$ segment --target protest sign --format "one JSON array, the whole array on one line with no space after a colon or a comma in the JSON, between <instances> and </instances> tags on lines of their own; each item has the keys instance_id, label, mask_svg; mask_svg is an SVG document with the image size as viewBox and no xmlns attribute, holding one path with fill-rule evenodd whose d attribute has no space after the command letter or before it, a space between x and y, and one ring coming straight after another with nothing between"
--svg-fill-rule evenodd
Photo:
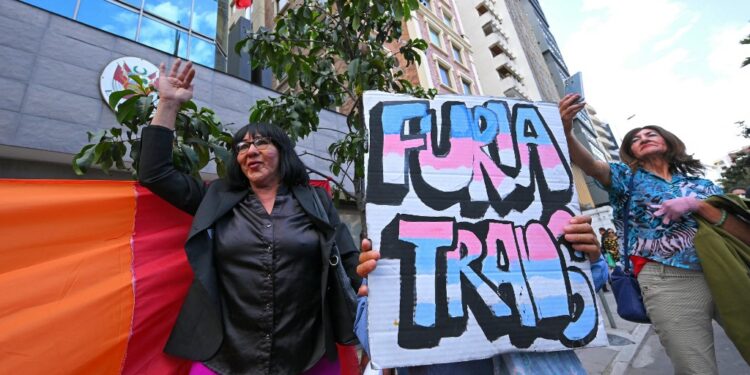
<instances>
[{"instance_id":1,"label":"protest sign","mask_svg":"<svg viewBox=\"0 0 750 375\"><path fill-rule=\"evenodd\" d=\"M608 344L587 260L561 240L562 228L580 210L557 106L550 103L534 103L498 98L438 96L433 101L371 91L364 96L365 120L369 130L369 149L366 162L367 227L374 248L382 251L378 267L369 277L368 332L373 365L382 368L463 361L490 357L499 353L521 351L552 351Z\"/></svg>"}]
</instances>

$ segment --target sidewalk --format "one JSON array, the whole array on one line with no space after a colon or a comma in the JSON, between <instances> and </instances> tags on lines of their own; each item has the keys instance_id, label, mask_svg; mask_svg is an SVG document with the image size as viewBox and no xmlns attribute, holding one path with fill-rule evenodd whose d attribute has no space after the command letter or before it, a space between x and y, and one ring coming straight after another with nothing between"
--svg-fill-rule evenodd
<instances>
[{"instance_id":1,"label":"sidewalk","mask_svg":"<svg viewBox=\"0 0 750 375\"><path fill-rule=\"evenodd\" d=\"M650 375L673 374L674 370L671 363L659 341L658 337L653 330L650 330L626 372L630 375ZM713 325L717 364L719 374L746 375L750 375L750 366L744 360L721 326L714 321Z\"/></svg>"},{"instance_id":2,"label":"sidewalk","mask_svg":"<svg viewBox=\"0 0 750 375\"><path fill-rule=\"evenodd\" d=\"M623 320L616 314L616 303L612 292L599 292L598 297L604 297L606 304L600 303L601 309L608 335L610 345L606 347L580 349L575 351L587 372L592 375L602 374L611 375L620 375L628 373L628 368L650 330L650 325L634 323ZM607 314L606 309L608 305L611 315Z\"/></svg>"}]
</instances>

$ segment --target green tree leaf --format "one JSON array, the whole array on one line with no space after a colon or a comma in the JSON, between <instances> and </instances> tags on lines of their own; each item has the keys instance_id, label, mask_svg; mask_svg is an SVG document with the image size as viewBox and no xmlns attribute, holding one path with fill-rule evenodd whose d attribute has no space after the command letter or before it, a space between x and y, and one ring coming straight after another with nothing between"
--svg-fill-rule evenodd
<instances>
[{"instance_id":1,"label":"green tree leaf","mask_svg":"<svg viewBox=\"0 0 750 375\"><path fill-rule=\"evenodd\" d=\"M135 94L135 91L127 89L125 90L117 91L110 94L108 101L110 108L115 109L116 109L117 105L120 101L122 99L126 96Z\"/></svg>"}]
</instances>

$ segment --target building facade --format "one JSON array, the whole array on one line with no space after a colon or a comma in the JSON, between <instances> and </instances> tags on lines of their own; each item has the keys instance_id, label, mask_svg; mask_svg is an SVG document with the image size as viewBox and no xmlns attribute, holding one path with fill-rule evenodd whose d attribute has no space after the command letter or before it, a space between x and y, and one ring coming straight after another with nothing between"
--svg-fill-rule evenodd
<instances>
[{"instance_id":1,"label":"building facade","mask_svg":"<svg viewBox=\"0 0 750 375\"><path fill-rule=\"evenodd\" d=\"M130 56L142 58L156 65L162 62L171 63L176 56L139 40L120 35L105 28L84 24L81 17L94 1L80 0L80 7L62 7L63 1L39 1L33 6L21 1L0 1L0 85L4 88L0 93L0 178L124 178L131 178L129 173L114 173L111 177L93 169L84 176L76 176L71 169L71 159L87 142L86 132L112 128L117 125L114 114L102 97L99 88L103 69L116 58ZM249 108L258 100L278 95L273 91L198 62L193 101L199 106L213 109L219 119L232 130L248 123ZM323 153L339 135L334 131L322 130L298 143L298 152ZM341 130L346 128L344 116L330 111L321 111L320 116L322 127ZM328 171L328 166L324 161L310 157L303 157L306 164L315 170ZM146 9L153 0L121 2L144 4L141 10ZM213 15L221 13L216 1L209 1L214 5ZM207 178L212 178L212 169L207 168ZM151 16L142 11L143 20ZM114 5L102 0L109 7ZM188 52L185 57L195 56Z\"/></svg>"},{"instance_id":2,"label":"building facade","mask_svg":"<svg viewBox=\"0 0 750 375\"><path fill-rule=\"evenodd\" d=\"M615 162L620 161L619 150L619 146L616 138L613 133L609 124L598 118L596 110L591 105L587 105L587 110L590 116L592 126L593 126L598 141L602 147L606 152L606 160Z\"/></svg>"},{"instance_id":3,"label":"building facade","mask_svg":"<svg viewBox=\"0 0 750 375\"><path fill-rule=\"evenodd\" d=\"M507 8L502 1L494 0L474 0L469 2L472 6L464 6L457 8L464 23L466 36L473 46L472 55L485 95L518 98L535 101L542 100L542 96L522 45L519 34L510 22L511 18Z\"/></svg>"},{"instance_id":4,"label":"building facade","mask_svg":"<svg viewBox=\"0 0 750 375\"><path fill-rule=\"evenodd\" d=\"M439 0L427 1L420 1L421 5L410 20L406 22L408 32L411 37L424 39L428 44L422 64L412 68L421 70L418 75L420 85L426 88L436 88L439 94L484 95L483 90L478 78L473 57L473 46L465 36L464 25L458 12L457 2L453 0Z\"/></svg>"},{"instance_id":5,"label":"building facade","mask_svg":"<svg viewBox=\"0 0 750 375\"><path fill-rule=\"evenodd\" d=\"M505 0L505 4L518 33L522 36L521 41L542 96L543 100L557 102L565 95L565 82L571 75L545 16L541 6L537 0ZM590 210L608 204L608 195L591 177L587 176L578 168L574 166L574 175L579 192L582 210ZM574 135L595 158L602 161L608 161L607 152L599 142L590 117L587 111L583 109L575 120Z\"/></svg>"}]
</instances>

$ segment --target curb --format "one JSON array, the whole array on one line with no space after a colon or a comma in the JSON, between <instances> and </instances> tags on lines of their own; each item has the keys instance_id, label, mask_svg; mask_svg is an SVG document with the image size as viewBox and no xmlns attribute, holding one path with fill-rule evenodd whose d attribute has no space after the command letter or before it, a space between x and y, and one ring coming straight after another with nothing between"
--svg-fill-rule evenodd
<instances>
[{"instance_id":1,"label":"curb","mask_svg":"<svg viewBox=\"0 0 750 375\"><path fill-rule=\"evenodd\" d=\"M604 372L605 374L614 375L622 375L626 374L628 368L633 359L643 343L645 337L648 333L650 329L651 324L638 324L638 326L634 329L630 339L635 343L622 348Z\"/></svg>"}]
</instances>

